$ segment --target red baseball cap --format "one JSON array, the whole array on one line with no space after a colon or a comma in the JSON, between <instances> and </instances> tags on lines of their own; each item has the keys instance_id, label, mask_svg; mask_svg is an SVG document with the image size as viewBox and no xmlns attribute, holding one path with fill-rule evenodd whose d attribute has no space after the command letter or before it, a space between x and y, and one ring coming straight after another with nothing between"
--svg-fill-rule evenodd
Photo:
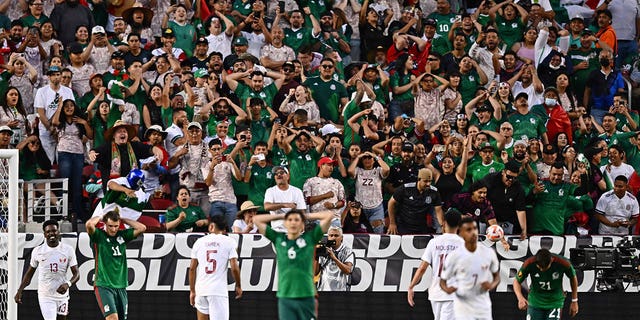
<instances>
[{"instance_id":1,"label":"red baseball cap","mask_svg":"<svg viewBox=\"0 0 640 320\"><path fill-rule=\"evenodd\" d=\"M327 156L320 158L318 162L318 167L320 167L325 164L330 164L335 165L336 161L329 157L325 157Z\"/></svg>"}]
</instances>

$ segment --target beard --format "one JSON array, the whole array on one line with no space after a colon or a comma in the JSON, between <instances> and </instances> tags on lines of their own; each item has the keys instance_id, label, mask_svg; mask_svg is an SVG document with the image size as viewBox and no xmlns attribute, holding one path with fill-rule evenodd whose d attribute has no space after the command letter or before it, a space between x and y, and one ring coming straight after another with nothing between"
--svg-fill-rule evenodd
<instances>
[{"instance_id":1,"label":"beard","mask_svg":"<svg viewBox=\"0 0 640 320\"><path fill-rule=\"evenodd\" d=\"M514 153L514 158L519 161L525 160L524 159L526 155L527 154L523 152L521 153L517 152L519 153Z\"/></svg>"}]
</instances>

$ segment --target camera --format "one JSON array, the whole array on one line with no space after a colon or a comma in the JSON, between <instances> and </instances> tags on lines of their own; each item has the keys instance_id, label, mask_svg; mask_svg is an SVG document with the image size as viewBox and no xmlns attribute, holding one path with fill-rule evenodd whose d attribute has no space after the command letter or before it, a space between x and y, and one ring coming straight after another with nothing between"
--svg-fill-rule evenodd
<instances>
[{"instance_id":1,"label":"camera","mask_svg":"<svg viewBox=\"0 0 640 320\"><path fill-rule=\"evenodd\" d=\"M629 237L625 237L614 246L612 241L604 242L602 247L597 247L592 245L575 248L570 249L570 261L577 270L596 270L596 288L600 291L625 291L625 282L636 286L640 286L640 272L637 267L640 265L640 259L637 254L640 249L640 239Z\"/></svg>"},{"instance_id":2,"label":"camera","mask_svg":"<svg viewBox=\"0 0 640 320\"><path fill-rule=\"evenodd\" d=\"M325 239L321 240L316 246L316 257L327 257L328 255L328 248L331 248L336 245L336 240L329 240L325 238Z\"/></svg>"},{"instance_id":3,"label":"camera","mask_svg":"<svg viewBox=\"0 0 640 320\"><path fill-rule=\"evenodd\" d=\"M240 141L246 141L246 135L240 135L239 138Z\"/></svg>"}]
</instances>

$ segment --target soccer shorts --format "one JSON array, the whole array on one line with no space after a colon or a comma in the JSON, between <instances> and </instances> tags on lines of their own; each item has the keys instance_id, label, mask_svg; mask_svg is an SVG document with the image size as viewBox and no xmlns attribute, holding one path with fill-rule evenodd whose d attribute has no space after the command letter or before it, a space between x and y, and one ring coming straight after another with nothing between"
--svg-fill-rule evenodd
<instances>
[{"instance_id":1,"label":"soccer shorts","mask_svg":"<svg viewBox=\"0 0 640 320\"><path fill-rule=\"evenodd\" d=\"M229 308L228 297L220 296L215 296L211 295L209 296L196 296L195 301L195 308L201 313L209 316L210 319L218 319L229 320Z\"/></svg>"},{"instance_id":2,"label":"soccer shorts","mask_svg":"<svg viewBox=\"0 0 640 320\"><path fill-rule=\"evenodd\" d=\"M60 300L44 297L38 297L39 305L42 315L44 320L53 320L57 319L57 315L68 316L69 299Z\"/></svg>"},{"instance_id":3,"label":"soccer shorts","mask_svg":"<svg viewBox=\"0 0 640 320\"><path fill-rule=\"evenodd\" d=\"M278 298L278 306L279 320L317 320L317 301L315 297L310 297L308 298Z\"/></svg>"},{"instance_id":4,"label":"soccer shorts","mask_svg":"<svg viewBox=\"0 0 640 320\"><path fill-rule=\"evenodd\" d=\"M454 315L453 306L453 301L449 300L447 301L430 301L432 308L435 320L440 320L455 319Z\"/></svg>"},{"instance_id":5,"label":"soccer shorts","mask_svg":"<svg viewBox=\"0 0 640 320\"><path fill-rule=\"evenodd\" d=\"M105 318L110 314L117 313L119 320L126 320L128 312L128 298L127 293L125 288L94 287L95 295L100 309L102 313Z\"/></svg>"},{"instance_id":6,"label":"soccer shorts","mask_svg":"<svg viewBox=\"0 0 640 320\"><path fill-rule=\"evenodd\" d=\"M562 308L543 309L529 306L527 309L527 320L561 320Z\"/></svg>"}]
</instances>

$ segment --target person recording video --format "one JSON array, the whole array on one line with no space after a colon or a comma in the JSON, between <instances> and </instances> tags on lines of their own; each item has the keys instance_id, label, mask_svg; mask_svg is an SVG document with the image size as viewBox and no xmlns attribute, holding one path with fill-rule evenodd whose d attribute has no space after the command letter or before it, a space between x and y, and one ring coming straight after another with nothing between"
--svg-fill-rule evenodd
<instances>
[{"instance_id":1,"label":"person recording video","mask_svg":"<svg viewBox=\"0 0 640 320\"><path fill-rule=\"evenodd\" d=\"M314 274L320 277L317 286L319 291L349 291L351 282L351 275L355 261L355 258L351 248L343 243L343 233L341 227L333 226L328 229L326 242L320 244L316 251L317 259L314 263Z\"/></svg>"}]
</instances>

